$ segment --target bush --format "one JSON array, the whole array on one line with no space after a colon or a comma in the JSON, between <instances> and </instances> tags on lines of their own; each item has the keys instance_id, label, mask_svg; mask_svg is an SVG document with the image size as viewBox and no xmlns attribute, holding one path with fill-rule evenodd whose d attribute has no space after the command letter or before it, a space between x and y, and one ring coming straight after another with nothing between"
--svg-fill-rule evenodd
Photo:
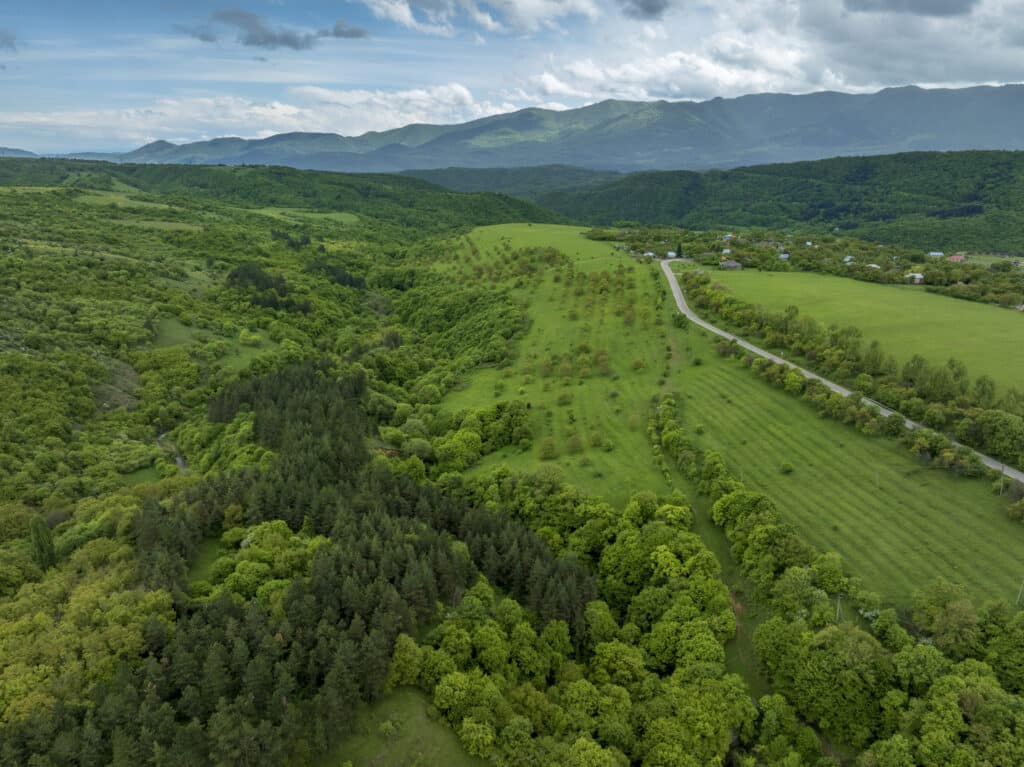
<instances>
[{"instance_id":1,"label":"bush","mask_svg":"<svg viewBox=\"0 0 1024 767\"><path fill-rule=\"evenodd\" d=\"M788 475L794 472L794 467L791 463L785 462L780 465L780 470L783 475Z\"/></svg>"},{"instance_id":2,"label":"bush","mask_svg":"<svg viewBox=\"0 0 1024 767\"><path fill-rule=\"evenodd\" d=\"M540 449L540 460L554 460L557 456L557 448L553 437L547 437L542 441Z\"/></svg>"}]
</instances>

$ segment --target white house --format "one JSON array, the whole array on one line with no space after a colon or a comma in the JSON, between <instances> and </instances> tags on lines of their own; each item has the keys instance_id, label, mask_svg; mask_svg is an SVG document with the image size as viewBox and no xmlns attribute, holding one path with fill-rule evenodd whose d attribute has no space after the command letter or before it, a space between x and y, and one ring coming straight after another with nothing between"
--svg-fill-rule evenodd
<instances>
[{"instance_id":1,"label":"white house","mask_svg":"<svg viewBox=\"0 0 1024 767\"><path fill-rule=\"evenodd\" d=\"M906 279L914 284L922 284L924 280L924 275L921 273L913 272L906 275Z\"/></svg>"},{"instance_id":2,"label":"white house","mask_svg":"<svg viewBox=\"0 0 1024 767\"><path fill-rule=\"evenodd\" d=\"M935 257L937 258L944 257L944 254L945 255L943 251L931 251L927 254L931 257Z\"/></svg>"},{"instance_id":3,"label":"white house","mask_svg":"<svg viewBox=\"0 0 1024 767\"><path fill-rule=\"evenodd\" d=\"M881 269L880 265L872 263L871 263L867 265L867 268L874 269L876 270Z\"/></svg>"},{"instance_id":4,"label":"white house","mask_svg":"<svg viewBox=\"0 0 1024 767\"><path fill-rule=\"evenodd\" d=\"M787 261L791 258L789 253L781 253L778 258L783 261Z\"/></svg>"},{"instance_id":5,"label":"white house","mask_svg":"<svg viewBox=\"0 0 1024 767\"><path fill-rule=\"evenodd\" d=\"M854 262L855 258L853 255L846 255L843 259L843 263L846 264L850 264Z\"/></svg>"},{"instance_id":6,"label":"white house","mask_svg":"<svg viewBox=\"0 0 1024 767\"><path fill-rule=\"evenodd\" d=\"M668 251L666 255L668 259L672 259L677 258L677 253L674 251Z\"/></svg>"},{"instance_id":7,"label":"white house","mask_svg":"<svg viewBox=\"0 0 1024 767\"><path fill-rule=\"evenodd\" d=\"M731 255L732 252L730 248L724 248L722 251L722 255Z\"/></svg>"}]
</instances>

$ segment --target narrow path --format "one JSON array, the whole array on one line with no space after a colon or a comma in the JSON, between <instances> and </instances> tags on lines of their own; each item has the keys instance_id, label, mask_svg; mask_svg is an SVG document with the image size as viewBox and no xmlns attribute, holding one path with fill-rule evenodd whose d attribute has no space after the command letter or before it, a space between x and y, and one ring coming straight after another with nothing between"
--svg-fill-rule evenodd
<instances>
[{"instance_id":1,"label":"narrow path","mask_svg":"<svg viewBox=\"0 0 1024 767\"><path fill-rule=\"evenodd\" d=\"M756 355L787 366L797 371L806 378L818 381L834 392L848 397L852 391L819 375L799 366L788 360L748 342L743 339L717 327L699 317L687 304L677 279L671 268L671 261L661 261L661 267L667 279L679 311L693 323L714 334L730 341L735 341L738 345ZM1024 473L996 459L975 450L972 450L987 467L1000 471L1006 476L1024 485ZM877 408L885 418L898 413L865 396L861 401ZM904 419L906 428L912 430L925 428L923 425L901 415ZM953 446L963 447L959 442L952 441Z\"/></svg>"},{"instance_id":2,"label":"narrow path","mask_svg":"<svg viewBox=\"0 0 1024 767\"><path fill-rule=\"evenodd\" d=\"M187 465L185 460L175 446L167 447L163 442L164 438L168 435L169 432L165 432L156 437L156 444L158 448L167 452L173 452L174 458L180 471L187 471Z\"/></svg>"}]
</instances>

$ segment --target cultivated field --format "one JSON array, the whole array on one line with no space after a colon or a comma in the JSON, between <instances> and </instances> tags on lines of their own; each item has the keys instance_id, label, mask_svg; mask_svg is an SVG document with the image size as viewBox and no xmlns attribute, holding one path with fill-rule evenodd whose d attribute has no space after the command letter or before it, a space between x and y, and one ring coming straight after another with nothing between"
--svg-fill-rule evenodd
<instances>
[{"instance_id":1,"label":"cultivated field","mask_svg":"<svg viewBox=\"0 0 1024 767\"><path fill-rule=\"evenodd\" d=\"M917 352L933 362L943 363L952 356L964 362L973 378L985 373L993 378L1002 390L1010 386L1021 388L1024 377L1024 313L925 292L921 287L880 285L839 277L809 273L786 273L745 270L741 272L714 272L714 279L726 286L738 297L771 310L782 310L791 305L797 306L803 314L825 324L835 323L860 327L866 341L878 340L886 351L902 363Z\"/></svg>"},{"instance_id":2,"label":"cultivated field","mask_svg":"<svg viewBox=\"0 0 1024 767\"><path fill-rule=\"evenodd\" d=\"M520 288L516 294L528 303L532 324L515 364L507 370L483 369L473 374L466 388L445 398L449 408L477 407L519 396L532 404L535 441L530 452L508 449L485 460L478 472L503 463L527 471L545 463L561 466L567 480L619 506L636 489L666 491L673 485L693 492L675 471L669 483L655 467L645 428L652 397L675 391L682 416L702 447L720 451L731 469L751 487L771 494L783 514L812 546L841 553L850 571L892 603L907 604L914 590L940 576L963 582L975 597L1013 597L1023 575L1024 531L1004 516L1005 500L991 494L987 481L963 480L921 465L901 446L819 417L812 407L770 386L732 360L721 359L699 331L682 332L670 323L674 307L663 291L664 279L656 265L635 263L602 243L590 242L568 227L518 225L482 228L471 233L482 263L498 258L504 237L515 247L549 244L568 254L580 272L614 274L621 264L626 271L626 290L576 294L549 274L539 288ZM608 352L611 375L580 376L576 365L546 377L540 369L544 361L583 345ZM468 249L444 269L463 269L470 260ZM556 458L541 460L545 439L555 445ZM631 301L635 310L632 325L619 310ZM927 296L958 307L963 301ZM783 462L795 466L793 474L782 474ZM722 557L721 541L707 542Z\"/></svg>"}]
</instances>

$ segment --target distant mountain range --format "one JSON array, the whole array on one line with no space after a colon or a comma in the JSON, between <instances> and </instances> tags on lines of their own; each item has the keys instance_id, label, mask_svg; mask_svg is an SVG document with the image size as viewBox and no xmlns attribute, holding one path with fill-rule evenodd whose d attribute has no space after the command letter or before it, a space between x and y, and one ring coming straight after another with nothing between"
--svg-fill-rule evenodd
<instances>
[{"instance_id":1,"label":"distant mountain range","mask_svg":"<svg viewBox=\"0 0 1024 767\"><path fill-rule=\"evenodd\" d=\"M320 133L289 133L258 140L228 138L178 145L161 140L123 154L80 153L77 158L143 163L282 165L305 169L358 172L392 172L415 169L519 167L557 164L612 171L725 168L853 155L873 155L923 150L1024 149L1024 85L954 89L891 88L867 96L827 92L804 95L763 94L698 102L643 102L607 101L577 109L558 111L531 108L456 125L416 125L354 137Z\"/></svg>"}]
</instances>

